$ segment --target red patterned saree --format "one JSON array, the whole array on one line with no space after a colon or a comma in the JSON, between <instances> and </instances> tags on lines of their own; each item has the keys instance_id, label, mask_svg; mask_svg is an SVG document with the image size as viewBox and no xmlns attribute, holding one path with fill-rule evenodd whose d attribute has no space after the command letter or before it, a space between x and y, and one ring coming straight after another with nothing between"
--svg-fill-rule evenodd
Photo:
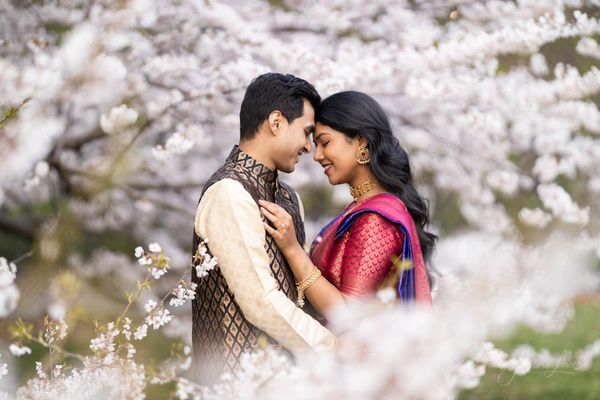
<instances>
[{"instance_id":1,"label":"red patterned saree","mask_svg":"<svg viewBox=\"0 0 600 400\"><path fill-rule=\"evenodd\" d=\"M390 274L394 265L401 266L400 278L397 284L397 293L400 300L405 303L431 304L431 295L422 253L414 221L401 200L389 193L382 193L371 197L360 203L351 203L344 212L324 227L311 246L310 255L312 261L321 271L323 275L344 294L354 297L359 297L375 293Z\"/></svg>"}]
</instances>

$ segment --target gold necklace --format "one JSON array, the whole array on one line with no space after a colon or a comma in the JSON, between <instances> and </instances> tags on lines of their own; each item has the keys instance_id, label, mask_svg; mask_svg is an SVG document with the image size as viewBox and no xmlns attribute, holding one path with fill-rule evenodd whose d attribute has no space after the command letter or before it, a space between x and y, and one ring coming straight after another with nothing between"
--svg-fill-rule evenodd
<instances>
[{"instance_id":1,"label":"gold necklace","mask_svg":"<svg viewBox=\"0 0 600 400\"><path fill-rule=\"evenodd\" d=\"M358 198L367 193L373 189L377 186L377 182L374 180L370 180L366 182L355 187L350 186L350 190L352 197L356 200L354 201L358 201Z\"/></svg>"}]
</instances>

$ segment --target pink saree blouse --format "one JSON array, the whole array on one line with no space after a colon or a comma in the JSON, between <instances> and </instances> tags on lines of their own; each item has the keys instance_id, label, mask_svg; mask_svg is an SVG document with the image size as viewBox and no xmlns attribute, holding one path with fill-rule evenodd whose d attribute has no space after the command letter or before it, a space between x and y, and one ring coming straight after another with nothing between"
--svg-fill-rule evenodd
<instances>
[{"instance_id":1,"label":"pink saree blouse","mask_svg":"<svg viewBox=\"0 0 600 400\"><path fill-rule=\"evenodd\" d=\"M344 294L354 297L360 297L375 293L390 274L395 265L403 265L396 287L398 298L403 302L410 303L415 302L431 304L431 298L428 279L415 225L403 202L391 193L382 193L371 197L360 203L352 203L336 218L323 228L311 246L310 257L326 278Z\"/></svg>"}]
</instances>

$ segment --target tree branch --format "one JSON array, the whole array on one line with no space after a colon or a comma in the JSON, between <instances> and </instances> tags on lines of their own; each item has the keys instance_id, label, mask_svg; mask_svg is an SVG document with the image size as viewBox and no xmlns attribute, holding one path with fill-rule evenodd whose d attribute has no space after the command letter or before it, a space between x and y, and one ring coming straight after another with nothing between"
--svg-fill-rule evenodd
<instances>
[{"instance_id":1,"label":"tree branch","mask_svg":"<svg viewBox=\"0 0 600 400\"><path fill-rule=\"evenodd\" d=\"M5 215L0 214L0 229L12 232L20 236L29 240L34 240L34 230L32 226L21 225L14 221L9 219Z\"/></svg>"},{"instance_id":2,"label":"tree branch","mask_svg":"<svg viewBox=\"0 0 600 400\"><path fill-rule=\"evenodd\" d=\"M133 189L141 190L164 189L182 189L199 188L203 186L206 182L183 181L185 182L165 182L139 181L135 182L129 182L123 183L127 186Z\"/></svg>"}]
</instances>

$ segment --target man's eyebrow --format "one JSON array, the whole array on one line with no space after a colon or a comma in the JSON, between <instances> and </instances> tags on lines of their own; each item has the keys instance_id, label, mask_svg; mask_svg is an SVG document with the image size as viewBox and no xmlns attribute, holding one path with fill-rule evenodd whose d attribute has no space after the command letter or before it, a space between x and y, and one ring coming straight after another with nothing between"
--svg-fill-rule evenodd
<instances>
[{"instance_id":1,"label":"man's eyebrow","mask_svg":"<svg viewBox=\"0 0 600 400\"><path fill-rule=\"evenodd\" d=\"M312 124L308 126L304 129L307 134L309 134L314 133L315 129L315 125Z\"/></svg>"}]
</instances>

